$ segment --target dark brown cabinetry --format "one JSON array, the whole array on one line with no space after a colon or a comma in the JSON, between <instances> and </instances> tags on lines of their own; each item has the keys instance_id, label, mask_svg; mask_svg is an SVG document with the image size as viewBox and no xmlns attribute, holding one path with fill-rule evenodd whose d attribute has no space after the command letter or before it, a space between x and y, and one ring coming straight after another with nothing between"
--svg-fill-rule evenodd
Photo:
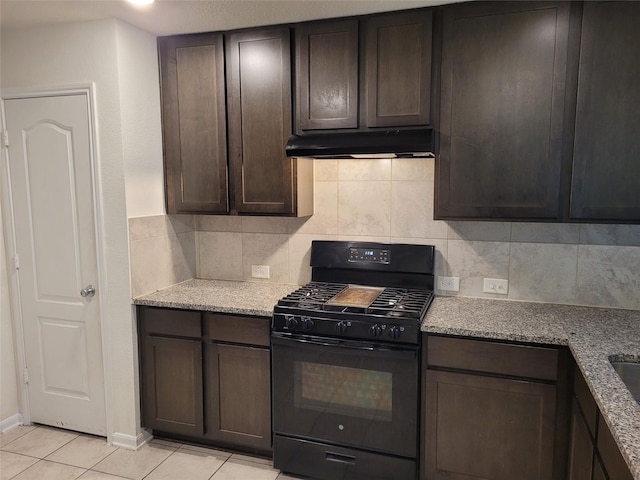
<instances>
[{"instance_id":1,"label":"dark brown cabinetry","mask_svg":"<svg viewBox=\"0 0 640 480\"><path fill-rule=\"evenodd\" d=\"M296 48L296 125L299 132L308 130L354 128L358 128L358 20L347 20L306 24L295 28Z\"/></svg>"},{"instance_id":2,"label":"dark brown cabinetry","mask_svg":"<svg viewBox=\"0 0 640 480\"><path fill-rule=\"evenodd\" d=\"M598 408L579 369L575 367L574 394L570 443L569 465L568 480L634 480L610 431L599 412Z\"/></svg>"},{"instance_id":3,"label":"dark brown cabinetry","mask_svg":"<svg viewBox=\"0 0 640 480\"><path fill-rule=\"evenodd\" d=\"M365 18L363 22L365 36L364 103L363 107L366 114L366 127L387 127L425 125L430 124L431 64L432 42L432 10L424 10Z\"/></svg>"},{"instance_id":4,"label":"dark brown cabinetry","mask_svg":"<svg viewBox=\"0 0 640 480\"><path fill-rule=\"evenodd\" d=\"M225 213L306 216L313 214L312 164L310 160L287 159L284 152L285 143L291 133L291 83L290 32L287 27L238 32L185 35L159 38L165 169L167 213L197 213L206 214Z\"/></svg>"},{"instance_id":5,"label":"dark brown cabinetry","mask_svg":"<svg viewBox=\"0 0 640 480\"><path fill-rule=\"evenodd\" d=\"M638 163L640 156L640 102L640 28L640 2L614 2L594 1L584 3L577 106L575 130L571 206L570 212L571 218L581 220L640 221L640 167Z\"/></svg>"},{"instance_id":6,"label":"dark brown cabinetry","mask_svg":"<svg viewBox=\"0 0 640 480\"><path fill-rule=\"evenodd\" d=\"M564 479L566 450L562 449L563 439L566 440L566 422L563 418L566 401L566 352L552 348L435 336L428 336L425 399L426 412L424 424L425 448L425 470L423 478L433 479Z\"/></svg>"},{"instance_id":7,"label":"dark brown cabinetry","mask_svg":"<svg viewBox=\"0 0 640 480\"><path fill-rule=\"evenodd\" d=\"M296 132L301 133L312 130L365 129L376 127L399 127L429 125L430 119L432 25L432 13L429 9L392 14L378 15L356 19L304 24L296 27Z\"/></svg>"},{"instance_id":8,"label":"dark brown cabinetry","mask_svg":"<svg viewBox=\"0 0 640 480\"><path fill-rule=\"evenodd\" d=\"M569 480L592 480L593 457L594 451L592 434L589 430L576 401L574 401L572 412L572 420L570 436L570 443L571 445L568 470L569 468Z\"/></svg>"},{"instance_id":9,"label":"dark brown cabinetry","mask_svg":"<svg viewBox=\"0 0 640 480\"><path fill-rule=\"evenodd\" d=\"M269 319L150 307L138 307L140 355L141 396L143 425L164 435L265 454L271 451Z\"/></svg>"},{"instance_id":10,"label":"dark brown cabinetry","mask_svg":"<svg viewBox=\"0 0 640 480\"><path fill-rule=\"evenodd\" d=\"M159 309L139 309L140 343L141 393L143 405L143 422L145 426L156 430L197 437L203 435L203 390L201 328L199 312Z\"/></svg>"},{"instance_id":11,"label":"dark brown cabinetry","mask_svg":"<svg viewBox=\"0 0 640 480\"><path fill-rule=\"evenodd\" d=\"M207 340L212 340L205 345L205 375L207 379L207 437L225 444L240 444L265 453L271 450L270 376L269 323L266 319L254 319L215 314L205 314L205 328Z\"/></svg>"},{"instance_id":12,"label":"dark brown cabinetry","mask_svg":"<svg viewBox=\"0 0 640 480\"><path fill-rule=\"evenodd\" d=\"M166 206L168 213L224 213L228 212L226 122L223 35L216 33L165 37L158 38L162 100L162 112L165 172Z\"/></svg>"},{"instance_id":13,"label":"dark brown cabinetry","mask_svg":"<svg viewBox=\"0 0 640 480\"><path fill-rule=\"evenodd\" d=\"M559 219L561 212L561 194L563 166L569 160L562 154L565 123L565 98L572 93L567 90L567 75L570 19L570 3L565 2L471 2L462 6L454 6L444 10L441 76L440 137L440 157L436 165L436 217L441 218L504 218Z\"/></svg>"},{"instance_id":14,"label":"dark brown cabinetry","mask_svg":"<svg viewBox=\"0 0 640 480\"><path fill-rule=\"evenodd\" d=\"M227 50L228 68L227 72L230 172L230 194L237 213L310 215L312 202L311 161L287 159L283 148L292 132L291 113L291 80L290 33L287 27L267 29L228 34ZM300 184L304 179L308 180L306 184Z\"/></svg>"}]
</instances>

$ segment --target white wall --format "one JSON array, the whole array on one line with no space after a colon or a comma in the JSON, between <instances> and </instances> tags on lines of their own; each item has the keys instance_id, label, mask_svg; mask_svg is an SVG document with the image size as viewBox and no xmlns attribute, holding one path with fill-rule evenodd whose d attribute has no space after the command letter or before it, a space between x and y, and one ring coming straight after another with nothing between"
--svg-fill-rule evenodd
<instances>
[{"instance_id":1,"label":"white wall","mask_svg":"<svg viewBox=\"0 0 640 480\"><path fill-rule=\"evenodd\" d=\"M0 214L0 360L0 418L1 430L11 427L16 417L20 413L14 349L14 341L10 303L7 265L4 247L4 232L2 216Z\"/></svg>"},{"instance_id":2,"label":"white wall","mask_svg":"<svg viewBox=\"0 0 640 480\"><path fill-rule=\"evenodd\" d=\"M164 214L164 188L159 80L156 38L155 36L122 22L117 22L117 31L118 72L120 91L121 122L123 135L123 150L125 173L127 208L128 217L140 217Z\"/></svg>"},{"instance_id":3,"label":"white wall","mask_svg":"<svg viewBox=\"0 0 640 480\"><path fill-rule=\"evenodd\" d=\"M159 100L157 96L157 74L155 41L153 36L139 31L119 21L111 20L26 29L1 31L1 88L40 87L81 84L94 82L96 87L99 194L102 206L102 225L106 285L100 285L104 303L105 356L110 365L111 376L105 379L113 394L109 399L113 414L108 423L120 439L135 439L140 432L137 373L137 348L130 288L127 207L136 212L161 212L161 152L159 142ZM125 174L131 178L134 193L127 206ZM140 182L146 176L151 179L151 193L141 191Z\"/></svg>"}]
</instances>

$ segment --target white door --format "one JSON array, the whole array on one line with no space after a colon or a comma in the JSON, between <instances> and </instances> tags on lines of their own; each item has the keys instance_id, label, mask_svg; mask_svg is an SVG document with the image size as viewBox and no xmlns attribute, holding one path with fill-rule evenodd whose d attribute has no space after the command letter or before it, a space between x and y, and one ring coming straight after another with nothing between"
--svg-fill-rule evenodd
<instances>
[{"instance_id":1,"label":"white door","mask_svg":"<svg viewBox=\"0 0 640 480\"><path fill-rule=\"evenodd\" d=\"M92 177L92 148L88 96L81 94L5 100L6 129L9 137L9 164L18 265L19 299L24 336L30 421L106 436L105 399L100 317L93 188ZM90 284L95 288L95 294L85 290Z\"/></svg>"}]
</instances>

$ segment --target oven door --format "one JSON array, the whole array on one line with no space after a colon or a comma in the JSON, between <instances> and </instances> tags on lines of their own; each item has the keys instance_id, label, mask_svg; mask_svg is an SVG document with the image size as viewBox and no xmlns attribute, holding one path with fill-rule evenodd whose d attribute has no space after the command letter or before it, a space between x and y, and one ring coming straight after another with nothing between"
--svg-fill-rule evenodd
<instances>
[{"instance_id":1,"label":"oven door","mask_svg":"<svg viewBox=\"0 0 640 480\"><path fill-rule=\"evenodd\" d=\"M419 374L418 347L396 347L370 343L272 333L272 369L273 433L416 458L417 445Z\"/></svg>"}]
</instances>

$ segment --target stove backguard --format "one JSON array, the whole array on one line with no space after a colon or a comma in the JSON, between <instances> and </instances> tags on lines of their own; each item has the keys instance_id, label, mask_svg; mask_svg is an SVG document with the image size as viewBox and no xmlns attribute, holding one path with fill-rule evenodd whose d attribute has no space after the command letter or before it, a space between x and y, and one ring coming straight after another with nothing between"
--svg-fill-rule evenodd
<instances>
[{"instance_id":1,"label":"stove backguard","mask_svg":"<svg viewBox=\"0 0 640 480\"><path fill-rule=\"evenodd\" d=\"M391 244L372 242L322 241L312 241L311 256L312 280L320 282L333 282L377 286L434 290L435 259L435 247L430 245Z\"/></svg>"}]
</instances>

